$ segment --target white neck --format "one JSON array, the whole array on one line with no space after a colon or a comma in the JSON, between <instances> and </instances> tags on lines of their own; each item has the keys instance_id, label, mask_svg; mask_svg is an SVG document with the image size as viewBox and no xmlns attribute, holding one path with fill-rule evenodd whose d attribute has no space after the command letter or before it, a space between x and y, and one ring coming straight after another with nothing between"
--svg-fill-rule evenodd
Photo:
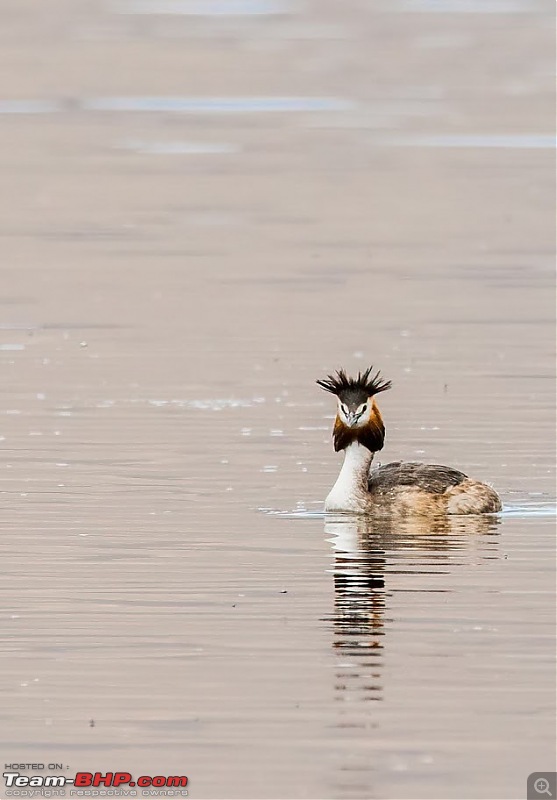
<instances>
[{"instance_id":1,"label":"white neck","mask_svg":"<svg viewBox=\"0 0 557 800\"><path fill-rule=\"evenodd\" d=\"M365 509L368 499L368 477L370 467L374 454L358 442L354 442L346 448L343 465L337 480L325 502L325 511L337 511L360 512Z\"/></svg>"}]
</instances>

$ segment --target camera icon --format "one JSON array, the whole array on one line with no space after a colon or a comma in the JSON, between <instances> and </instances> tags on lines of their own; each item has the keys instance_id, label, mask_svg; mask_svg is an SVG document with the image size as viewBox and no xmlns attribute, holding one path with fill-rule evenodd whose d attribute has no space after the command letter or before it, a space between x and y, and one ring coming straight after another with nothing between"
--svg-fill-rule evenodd
<instances>
[{"instance_id":1,"label":"camera icon","mask_svg":"<svg viewBox=\"0 0 557 800\"><path fill-rule=\"evenodd\" d=\"M557 772L537 772L529 775L527 781L527 800L542 800L549 797L552 800L557 800Z\"/></svg>"}]
</instances>

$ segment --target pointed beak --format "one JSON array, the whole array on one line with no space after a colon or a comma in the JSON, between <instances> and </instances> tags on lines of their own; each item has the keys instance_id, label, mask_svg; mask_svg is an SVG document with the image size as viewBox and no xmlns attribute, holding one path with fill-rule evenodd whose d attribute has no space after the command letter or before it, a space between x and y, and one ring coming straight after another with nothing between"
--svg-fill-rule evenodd
<instances>
[{"instance_id":1,"label":"pointed beak","mask_svg":"<svg viewBox=\"0 0 557 800\"><path fill-rule=\"evenodd\" d=\"M347 419L349 427L353 427L356 423L358 418L358 415L354 412L348 414Z\"/></svg>"}]
</instances>

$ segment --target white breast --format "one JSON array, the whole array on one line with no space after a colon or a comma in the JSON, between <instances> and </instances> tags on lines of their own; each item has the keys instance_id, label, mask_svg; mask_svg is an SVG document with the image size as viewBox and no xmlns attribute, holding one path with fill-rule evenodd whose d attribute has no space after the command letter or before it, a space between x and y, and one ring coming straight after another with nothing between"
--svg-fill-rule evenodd
<instances>
[{"instance_id":1,"label":"white breast","mask_svg":"<svg viewBox=\"0 0 557 800\"><path fill-rule=\"evenodd\" d=\"M353 442L345 451L344 462L337 480L325 501L325 511L340 511L360 513L364 510L368 499L368 491L367 486L369 471L373 455L368 449L357 442Z\"/></svg>"}]
</instances>

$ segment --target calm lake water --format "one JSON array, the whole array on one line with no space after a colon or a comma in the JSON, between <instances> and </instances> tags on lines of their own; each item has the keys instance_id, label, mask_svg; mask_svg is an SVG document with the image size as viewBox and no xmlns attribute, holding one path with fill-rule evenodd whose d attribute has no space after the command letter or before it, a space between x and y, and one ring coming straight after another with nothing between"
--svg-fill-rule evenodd
<instances>
[{"instance_id":1,"label":"calm lake water","mask_svg":"<svg viewBox=\"0 0 557 800\"><path fill-rule=\"evenodd\" d=\"M553 20L544 2L452 3L448 2L214 2L38 3L9 0L2 7L0 63L1 286L0 295L1 592L0 753L5 763L58 763L70 777L77 771L127 771L139 775L187 775L193 798L523 799L528 773L555 769L554 213ZM372 363L393 381L393 390L378 398L388 432L381 461L404 459L451 464L499 489L506 509L496 518L391 524L322 515L321 508L341 464L329 440L335 405L314 381L336 367L359 370Z\"/></svg>"}]
</instances>

